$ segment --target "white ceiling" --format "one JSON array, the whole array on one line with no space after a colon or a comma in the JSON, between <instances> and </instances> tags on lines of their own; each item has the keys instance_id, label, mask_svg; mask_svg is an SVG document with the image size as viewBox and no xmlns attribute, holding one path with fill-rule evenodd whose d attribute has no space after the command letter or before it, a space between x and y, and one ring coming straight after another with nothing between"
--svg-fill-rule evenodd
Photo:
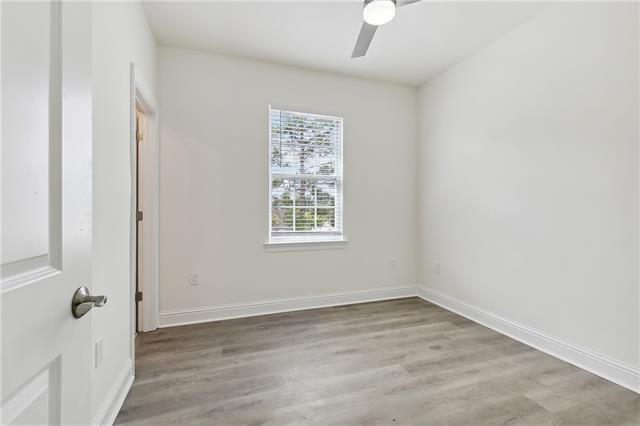
<instances>
[{"instance_id":1,"label":"white ceiling","mask_svg":"<svg viewBox=\"0 0 640 426\"><path fill-rule=\"evenodd\" d=\"M394 20L378 29L366 57L354 59L350 58L362 21L362 1L355 0L327 1L235 1L202 2L180 1L145 1L144 6L152 29L159 44L200 50L362 77L415 85L420 84L531 18L544 7L545 3L529 2L435 2L426 0L398 9Z\"/></svg>"}]
</instances>

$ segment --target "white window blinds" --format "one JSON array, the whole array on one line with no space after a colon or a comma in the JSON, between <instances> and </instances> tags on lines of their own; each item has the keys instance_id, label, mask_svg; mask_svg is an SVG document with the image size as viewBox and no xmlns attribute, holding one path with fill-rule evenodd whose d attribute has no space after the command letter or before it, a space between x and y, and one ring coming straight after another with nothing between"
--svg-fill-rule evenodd
<instances>
[{"instance_id":1,"label":"white window blinds","mask_svg":"<svg viewBox=\"0 0 640 426\"><path fill-rule=\"evenodd\" d=\"M343 122L342 118L274 109L270 109L270 239L291 239L308 240L336 238L342 236L342 146Z\"/></svg>"}]
</instances>

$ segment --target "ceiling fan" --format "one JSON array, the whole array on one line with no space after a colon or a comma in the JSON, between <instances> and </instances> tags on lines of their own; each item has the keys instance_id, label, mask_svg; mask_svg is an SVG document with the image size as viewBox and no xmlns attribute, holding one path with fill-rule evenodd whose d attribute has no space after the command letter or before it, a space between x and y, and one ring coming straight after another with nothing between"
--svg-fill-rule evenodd
<instances>
[{"instance_id":1,"label":"ceiling fan","mask_svg":"<svg viewBox=\"0 0 640 426\"><path fill-rule=\"evenodd\" d=\"M395 15L395 11L396 7L402 7L419 1L421 0L364 0L364 4L363 15L364 21L351 57L354 58L365 56L378 26L383 25L391 21Z\"/></svg>"}]
</instances>

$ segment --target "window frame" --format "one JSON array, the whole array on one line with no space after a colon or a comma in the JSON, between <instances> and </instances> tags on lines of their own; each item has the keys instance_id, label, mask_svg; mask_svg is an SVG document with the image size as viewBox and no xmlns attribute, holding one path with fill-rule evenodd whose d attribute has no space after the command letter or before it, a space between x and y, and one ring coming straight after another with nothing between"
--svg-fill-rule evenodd
<instances>
[{"instance_id":1,"label":"window frame","mask_svg":"<svg viewBox=\"0 0 640 426\"><path fill-rule=\"evenodd\" d=\"M343 194L344 182L343 164L344 150L344 118L340 116L305 112L283 108L279 108L269 105L268 112L268 139L268 153L267 157L268 165L268 233L265 245L269 250L286 251L291 249L302 250L321 248L342 248L342 243L346 242L344 230L344 198ZM307 116L326 118L340 121L339 137L339 146L336 155L335 174L330 176L331 180L335 179L336 184L335 207L335 221L340 227L336 232L321 233L292 231L290 235L283 235L273 236L272 217L273 182L272 163L272 131L271 116L273 110L282 112ZM304 179L306 175L292 174L282 175L284 177ZM312 175L314 179L322 180L322 176Z\"/></svg>"}]
</instances>

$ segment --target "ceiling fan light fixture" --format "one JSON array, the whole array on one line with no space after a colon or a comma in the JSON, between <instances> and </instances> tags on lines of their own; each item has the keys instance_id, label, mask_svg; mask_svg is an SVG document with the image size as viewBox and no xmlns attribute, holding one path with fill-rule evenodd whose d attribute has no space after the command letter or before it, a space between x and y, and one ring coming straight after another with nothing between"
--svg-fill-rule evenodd
<instances>
[{"instance_id":1,"label":"ceiling fan light fixture","mask_svg":"<svg viewBox=\"0 0 640 426\"><path fill-rule=\"evenodd\" d=\"M365 5L363 12L364 21L369 24L377 26L386 24L394 18L395 14L395 9L396 7L394 1L390 0L372 0Z\"/></svg>"}]
</instances>

